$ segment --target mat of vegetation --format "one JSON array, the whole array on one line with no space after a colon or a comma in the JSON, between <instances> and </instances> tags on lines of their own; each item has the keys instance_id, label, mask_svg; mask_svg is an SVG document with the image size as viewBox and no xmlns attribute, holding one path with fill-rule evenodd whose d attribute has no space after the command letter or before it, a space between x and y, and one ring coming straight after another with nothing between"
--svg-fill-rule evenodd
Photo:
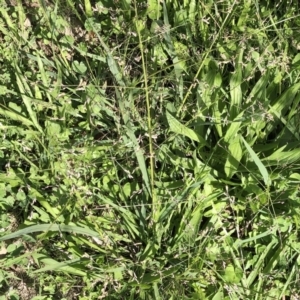
<instances>
[{"instance_id":1,"label":"mat of vegetation","mask_svg":"<svg viewBox=\"0 0 300 300\"><path fill-rule=\"evenodd\" d=\"M300 224L300 92L300 21L298 1L176 0L31 0L0 0L0 11L0 169L0 299L212 299L299 299L300 241L298 231Z\"/></svg>"}]
</instances>

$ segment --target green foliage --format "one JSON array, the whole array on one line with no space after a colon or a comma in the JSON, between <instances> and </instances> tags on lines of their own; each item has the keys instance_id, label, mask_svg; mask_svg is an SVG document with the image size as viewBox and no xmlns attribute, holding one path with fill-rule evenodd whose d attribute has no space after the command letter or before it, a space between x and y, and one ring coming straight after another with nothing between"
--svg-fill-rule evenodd
<instances>
[{"instance_id":1,"label":"green foliage","mask_svg":"<svg viewBox=\"0 0 300 300\"><path fill-rule=\"evenodd\" d=\"M172 0L66 1L0 1L0 65L0 126L2 134L0 146L0 223L2 228L0 254L0 299L271 299L297 298L299 287L299 185L299 127L299 74L299 8L296 2L281 1L274 6L265 1L176 1Z\"/></svg>"}]
</instances>

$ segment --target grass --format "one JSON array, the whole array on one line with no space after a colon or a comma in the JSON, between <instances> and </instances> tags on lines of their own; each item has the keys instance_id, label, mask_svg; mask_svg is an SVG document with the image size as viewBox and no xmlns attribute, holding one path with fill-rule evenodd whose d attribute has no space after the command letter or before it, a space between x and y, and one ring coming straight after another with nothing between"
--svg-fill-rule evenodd
<instances>
[{"instance_id":1,"label":"grass","mask_svg":"<svg viewBox=\"0 0 300 300\"><path fill-rule=\"evenodd\" d=\"M0 207L1 211L0 260L0 299L256 299L299 299L299 284L300 243L298 234L300 208L299 195L300 173L299 63L300 59L299 4L295 1L280 1L275 5L267 1L233 1L121 0L117 1L63 0L8 1L0 0L0 95L0 125L2 134L0 146Z\"/></svg>"}]
</instances>

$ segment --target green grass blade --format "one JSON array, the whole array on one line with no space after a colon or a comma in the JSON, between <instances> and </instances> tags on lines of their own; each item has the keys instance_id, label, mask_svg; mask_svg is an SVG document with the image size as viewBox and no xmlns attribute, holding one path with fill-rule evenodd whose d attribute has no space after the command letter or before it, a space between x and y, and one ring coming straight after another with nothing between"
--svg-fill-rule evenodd
<instances>
[{"instance_id":1,"label":"green grass blade","mask_svg":"<svg viewBox=\"0 0 300 300\"><path fill-rule=\"evenodd\" d=\"M274 235L275 231L276 233L277 228L271 228L271 229L247 239L241 240L240 239L236 241L235 246L235 247L239 247L244 244L247 243L252 242L265 237L270 235Z\"/></svg>"},{"instance_id":2,"label":"green grass blade","mask_svg":"<svg viewBox=\"0 0 300 300\"><path fill-rule=\"evenodd\" d=\"M155 168L153 144L153 131L152 124L153 122L151 114L152 101L149 93L148 82L148 75L146 63L146 59L144 53L144 49L143 38L141 34L140 26L138 26L138 20L135 24L138 36L139 44L139 48L141 55L142 62L143 82L145 89L146 110L147 118L147 129L149 146L148 147L150 156L149 161L150 159L150 185L150 190L149 192L152 198L152 205L153 203L152 212L152 216L155 223L158 218L158 216L160 209L160 203L158 203L157 198L156 191L154 183L155 179ZM148 174L147 170L145 169L143 174L145 180L149 181ZM135 10L136 18L138 19L138 10L135 2ZM141 167L146 168L143 164Z\"/></svg>"},{"instance_id":3,"label":"green grass blade","mask_svg":"<svg viewBox=\"0 0 300 300\"><path fill-rule=\"evenodd\" d=\"M84 265L81 265L81 268L77 268L70 266L73 264L82 262L80 258L71 259L70 261L58 262L56 260L49 258L41 254L36 254L32 256L34 257L34 259L38 260L39 263L43 263L46 266L37 270L33 271L33 274L50 271L58 272L62 272L78 276L86 276L86 272L80 269L82 269L83 269Z\"/></svg>"},{"instance_id":4,"label":"green grass blade","mask_svg":"<svg viewBox=\"0 0 300 300\"><path fill-rule=\"evenodd\" d=\"M180 123L178 120L167 111L166 114L167 119L169 124L170 130L176 133L187 137L194 141L198 142L202 145L200 146L204 146L207 144L206 141L193 130Z\"/></svg>"},{"instance_id":5,"label":"green grass blade","mask_svg":"<svg viewBox=\"0 0 300 300\"><path fill-rule=\"evenodd\" d=\"M271 184L271 180L267 170L266 168L261 161L254 151L252 149L250 146L242 136L240 136L240 137L249 153L251 157L257 166L264 180L264 184L265 182L266 186L269 186Z\"/></svg>"},{"instance_id":6,"label":"green grass blade","mask_svg":"<svg viewBox=\"0 0 300 300\"><path fill-rule=\"evenodd\" d=\"M32 99L33 97L33 96L28 85L24 79L21 75L21 72L18 66L16 65L15 64L16 71L17 69L16 76L17 82L20 92L22 96L23 101L25 105L30 118L35 127L43 134L43 130L39 124L37 118L36 114L33 110L31 104L30 98L27 96L27 92Z\"/></svg>"},{"instance_id":7,"label":"green grass blade","mask_svg":"<svg viewBox=\"0 0 300 300\"><path fill-rule=\"evenodd\" d=\"M268 165L270 166L274 166L287 164L291 164L296 162L300 160L300 153L298 149L294 149L289 151L281 151L286 147L285 145L269 156L261 160L264 162Z\"/></svg>"},{"instance_id":8,"label":"green grass blade","mask_svg":"<svg viewBox=\"0 0 300 300\"><path fill-rule=\"evenodd\" d=\"M51 104L52 102L52 100L50 95L48 91L49 89L49 81L46 74L43 64L43 60L42 62L40 55L37 55L37 60L42 81L44 86L46 90L46 94L48 99Z\"/></svg>"},{"instance_id":9,"label":"green grass blade","mask_svg":"<svg viewBox=\"0 0 300 300\"><path fill-rule=\"evenodd\" d=\"M254 267L252 272L250 273L245 282L246 286L246 287L250 288L253 283L255 279L259 274L262 271L264 259L269 255L271 251L277 243L278 242L274 239L273 239L264 250L260 256Z\"/></svg>"},{"instance_id":10,"label":"green grass blade","mask_svg":"<svg viewBox=\"0 0 300 300\"><path fill-rule=\"evenodd\" d=\"M242 77L242 64L244 49L243 51L243 47L239 52L238 57L235 63L235 67L236 67L235 73L231 76L230 83L230 93L231 97L230 108L230 116L231 120L234 120L237 116L241 107L242 99L242 90L241 86L243 78Z\"/></svg>"},{"instance_id":11,"label":"green grass blade","mask_svg":"<svg viewBox=\"0 0 300 300\"><path fill-rule=\"evenodd\" d=\"M7 110L0 107L0 115L1 115L12 120L20 122L24 124L25 126L30 127L35 127L32 121L13 111Z\"/></svg>"},{"instance_id":12,"label":"green grass blade","mask_svg":"<svg viewBox=\"0 0 300 300\"><path fill-rule=\"evenodd\" d=\"M233 121L230 125L224 137L224 141L227 143L228 143L232 140L230 139L234 139L241 128L241 124L242 124L241 118L243 117L244 113L245 112L241 112Z\"/></svg>"},{"instance_id":13,"label":"green grass blade","mask_svg":"<svg viewBox=\"0 0 300 300\"><path fill-rule=\"evenodd\" d=\"M17 238L21 236L26 235L37 232L47 232L52 231L61 232L65 232L85 235L93 237L100 237L98 233L90 229L81 227L75 225L55 224L38 224L40 225L35 225L22 229L10 234L0 237L0 241L2 241Z\"/></svg>"},{"instance_id":14,"label":"green grass blade","mask_svg":"<svg viewBox=\"0 0 300 300\"><path fill-rule=\"evenodd\" d=\"M238 168L243 154L242 148L240 144L240 136L238 135L237 134L236 138L232 139L232 141L230 141L228 148L229 151L227 159L225 165L225 172L228 178L230 178L234 175Z\"/></svg>"},{"instance_id":15,"label":"green grass blade","mask_svg":"<svg viewBox=\"0 0 300 300\"><path fill-rule=\"evenodd\" d=\"M85 12L87 17L91 17L93 16L93 12L91 4L92 3L88 0L84 0L84 2Z\"/></svg>"}]
</instances>

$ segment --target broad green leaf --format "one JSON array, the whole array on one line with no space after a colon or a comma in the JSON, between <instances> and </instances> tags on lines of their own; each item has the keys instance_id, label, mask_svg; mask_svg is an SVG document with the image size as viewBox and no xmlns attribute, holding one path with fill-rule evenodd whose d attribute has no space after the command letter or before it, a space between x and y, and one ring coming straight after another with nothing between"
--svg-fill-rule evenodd
<instances>
[{"instance_id":1,"label":"broad green leaf","mask_svg":"<svg viewBox=\"0 0 300 300\"><path fill-rule=\"evenodd\" d=\"M20 265L25 258L26 261L26 259L34 254L34 253L28 251L23 254L19 256L13 257L9 259L6 259L1 262L2 266L2 268L10 267L14 265ZM35 249L35 251L37 251L41 250L40 247L39 249Z\"/></svg>"},{"instance_id":2,"label":"broad green leaf","mask_svg":"<svg viewBox=\"0 0 300 300\"><path fill-rule=\"evenodd\" d=\"M162 299L160 295L157 282L154 282L152 286L154 291L155 299L159 300L163 300Z\"/></svg>"},{"instance_id":3,"label":"broad green leaf","mask_svg":"<svg viewBox=\"0 0 300 300\"><path fill-rule=\"evenodd\" d=\"M220 87L222 83L222 78L220 73L219 68L216 61L212 59L208 59L207 66L208 68L206 76L206 80L208 84L209 84L211 89L215 87Z\"/></svg>"},{"instance_id":4,"label":"broad green leaf","mask_svg":"<svg viewBox=\"0 0 300 300\"><path fill-rule=\"evenodd\" d=\"M231 97L230 108L230 116L231 120L235 119L237 115L238 115L241 108L242 100L242 90L241 86L243 78L242 77L242 66L244 49L241 47L237 58L235 62L235 68L236 68L234 73L231 77L230 82L230 93Z\"/></svg>"},{"instance_id":5,"label":"broad green leaf","mask_svg":"<svg viewBox=\"0 0 300 300\"><path fill-rule=\"evenodd\" d=\"M217 98L214 102L211 108L212 109L212 113L214 120L216 120L215 124L214 125L220 138L223 137L223 127L221 121L221 114L219 110L219 102L217 96L215 97Z\"/></svg>"},{"instance_id":6,"label":"broad green leaf","mask_svg":"<svg viewBox=\"0 0 300 300\"><path fill-rule=\"evenodd\" d=\"M83 75L85 74L87 70L87 66L82 62L77 62L79 61L75 60L72 63L72 69L77 73Z\"/></svg>"},{"instance_id":7,"label":"broad green leaf","mask_svg":"<svg viewBox=\"0 0 300 300\"><path fill-rule=\"evenodd\" d=\"M241 120L244 114L244 112L241 112L233 121L230 125L224 137L224 141L227 143L229 143L231 139L235 138L236 136L236 135L241 128L242 120Z\"/></svg>"},{"instance_id":8,"label":"broad green leaf","mask_svg":"<svg viewBox=\"0 0 300 300\"><path fill-rule=\"evenodd\" d=\"M271 178L270 178L267 170L259 158L256 154L252 149L250 146L242 136L241 135L241 139L246 147L251 157L259 169L260 172L264 180L264 184L265 182L266 186L269 186L271 183Z\"/></svg>"},{"instance_id":9,"label":"broad green leaf","mask_svg":"<svg viewBox=\"0 0 300 300\"><path fill-rule=\"evenodd\" d=\"M225 172L227 176L229 179L234 175L237 170L239 166L240 161L242 157L243 151L242 153L242 148L240 144L240 136L238 135L230 141L228 148L229 151L227 159L225 165Z\"/></svg>"},{"instance_id":10,"label":"broad green leaf","mask_svg":"<svg viewBox=\"0 0 300 300\"><path fill-rule=\"evenodd\" d=\"M55 260L47 257L41 254L36 254L32 256L40 263L42 263L46 266L37 270L33 271L33 274L35 274L48 271L61 272L62 272L78 276L86 276L86 272L82 270L84 266L83 264L80 268L72 267L72 264L81 262L81 258L76 258L71 260L62 262L58 262Z\"/></svg>"},{"instance_id":11,"label":"broad green leaf","mask_svg":"<svg viewBox=\"0 0 300 300\"><path fill-rule=\"evenodd\" d=\"M125 82L124 82L122 74L119 69L119 67L115 60L111 54L108 54L107 57L107 63L110 70L116 81L119 85L120 86L124 87L125 86Z\"/></svg>"},{"instance_id":12,"label":"broad green leaf","mask_svg":"<svg viewBox=\"0 0 300 300\"><path fill-rule=\"evenodd\" d=\"M193 23L195 22L195 18L197 13L196 0L189 0L189 22L191 23L192 27L196 24Z\"/></svg>"},{"instance_id":13,"label":"broad green leaf","mask_svg":"<svg viewBox=\"0 0 300 300\"><path fill-rule=\"evenodd\" d=\"M247 0L243 2L242 11L239 17L237 25L239 28L243 28L245 24L246 25L248 17L249 17L249 13L251 9L251 5L252 1L251 0Z\"/></svg>"},{"instance_id":14,"label":"broad green leaf","mask_svg":"<svg viewBox=\"0 0 300 300\"><path fill-rule=\"evenodd\" d=\"M294 173L290 175L289 178L293 180L290 182L293 182L300 183L300 174L298 173Z\"/></svg>"},{"instance_id":15,"label":"broad green leaf","mask_svg":"<svg viewBox=\"0 0 300 300\"><path fill-rule=\"evenodd\" d=\"M189 218L190 221L189 222L185 228L185 240L190 243L194 243L199 231L199 227L202 220L203 214L203 208L201 204L197 206L197 207L192 213ZM186 223L186 219L182 220Z\"/></svg>"},{"instance_id":16,"label":"broad green leaf","mask_svg":"<svg viewBox=\"0 0 300 300\"><path fill-rule=\"evenodd\" d=\"M160 276L152 273L145 273L142 278L141 278L139 283L144 284L153 284L155 282L159 282L160 280Z\"/></svg>"},{"instance_id":17,"label":"broad green leaf","mask_svg":"<svg viewBox=\"0 0 300 300\"><path fill-rule=\"evenodd\" d=\"M300 87L300 83L297 83L288 88L270 108L270 113L275 112L276 112L279 114L283 109L287 110L289 106L292 102L294 98L299 91Z\"/></svg>"},{"instance_id":18,"label":"broad green leaf","mask_svg":"<svg viewBox=\"0 0 300 300\"><path fill-rule=\"evenodd\" d=\"M43 224L35 225L22 229L10 234L0 237L0 241L2 241L15 238L37 232L47 232L51 231L62 232L66 232L76 234L80 234L95 237L100 237L98 233L90 229L81 227L74 225L56 224L52 224L48 223L50 224Z\"/></svg>"},{"instance_id":19,"label":"broad green leaf","mask_svg":"<svg viewBox=\"0 0 300 300\"><path fill-rule=\"evenodd\" d=\"M224 295L221 288L220 288L218 292L216 293L212 299L213 300L224 300Z\"/></svg>"},{"instance_id":20,"label":"broad green leaf","mask_svg":"<svg viewBox=\"0 0 300 300\"><path fill-rule=\"evenodd\" d=\"M147 13L148 17L152 20L158 20L160 18L161 14L162 6L161 8L160 1L154 0L148 0L147 3L148 1L147 9Z\"/></svg>"},{"instance_id":21,"label":"broad green leaf","mask_svg":"<svg viewBox=\"0 0 300 300\"><path fill-rule=\"evenodd\" d=\"M47 131L47 133L51 139L53 137L58 137L61 131L61 127L59 123L49 120L48 119L45 123Z\"/></svg>"},{"instance_id":22,"label":"broad green leaf","mask_svg":"<svg viewBox=\"0 0 300 300\"><path fill-rule=\"evenodd\" d=\"M229 264L226 268L223 276L224 280L228 283L232 284L236 284L240 282L243 276L243 270L236 268L231 264Z\"/></svg>"},{"instance_id":23,"label":"broad green leaf","mask_svg":"<svg viewBox=\"0 0 300 300\"><path fill-rule=\"evenodd\" d=\"M251 242L256 241L260 239L270 235L274 235L276 233L277 227L274 227L262 233L249 238L243 240L239 239L234 243L233 247L237 249L242 245Z\"/></svg>"},{"instance_id":24,"label":"broad green leaf","mask_svg":"<svg viewBox=\"0 0 300 300\"><path fill-rule=\"evenodd\" d=\"M198 142L202 144L202 146L205 146L206 144L205 140L200 136L193 130L180 123L180 122L167 111L166 114L167 119L170 127L170 130L176 133L187 137L194 141Z\"/></svg>"},{"instance_id":25,"label":"broad green leaf","mask_svg":"<svg viewBox=\"0 0 300 300\"><path fill-rule=\"evenodd\" d=\"M17 113L13 111L4 109L1 106L0 108L0 115L1 115L10 119L16 121L23 123L25 126L30 127L34 127L34 123L30 120L27 118L26 118L20 114Z\"/></svg>"},{"instance_id":26,"label":"broad green leaf","mask_svg":"<svg viewBox=\"0 0 300 300\"><path fill-rule=\"evenodd\" d=\"M93 15L93 11L92 6L90 0L84 0L84 4L86 16L88 17L92 17Z\"/></svg>"},{"instance_id":27,"label":"broad green leaf","mask_svg":"<svg viewBox=\"0 0 300 300\"><path fill-rule=\"evenodd\" d=\"M300 153L299 149L296 149L288 151L281 151L286 147L284 146L283 146L275 152L268 157L267 157L261 160L267 164L267 165L272 166L282 165L295 163L296 162L300 160Z\"/></svg>"},{"instance_id":28,"label":"broad green leaf","mask_svg":"<svg viewBox=\"0 0 300 300\"><path fill-rule=\"evenodd\" d=\"M105 270L107 272L113 272L114 274L114 279L117 280L121 280L123 279L123 275L124 267L118 267L114 268Z\"/></svg>"},{"instance_id":29,"label":"broad green leaf","mask_svg":"<svg viewBox=\"0 0 300 300\"><path fill-rule=\"evenodd\" d=\"M34 205L32 206L35 210L36 211L37 211L39 215L39 220L43 222L51 222L51 219L47 212L46 212L42 209Z\"/></svg>"},{"instance_id":30,"label":"broad green leaf","mask_svg":"<svg viewBox=\"0 0 300 300\"><path fill-rule=\"evenodd\" d=\"M161 44L160 43L155 45L154 44L153 51L153 55L155 59L155 62L160 66L162 66L166 64L168 60L168 56L165 52Z\"/></svg>"}]
</instances>

